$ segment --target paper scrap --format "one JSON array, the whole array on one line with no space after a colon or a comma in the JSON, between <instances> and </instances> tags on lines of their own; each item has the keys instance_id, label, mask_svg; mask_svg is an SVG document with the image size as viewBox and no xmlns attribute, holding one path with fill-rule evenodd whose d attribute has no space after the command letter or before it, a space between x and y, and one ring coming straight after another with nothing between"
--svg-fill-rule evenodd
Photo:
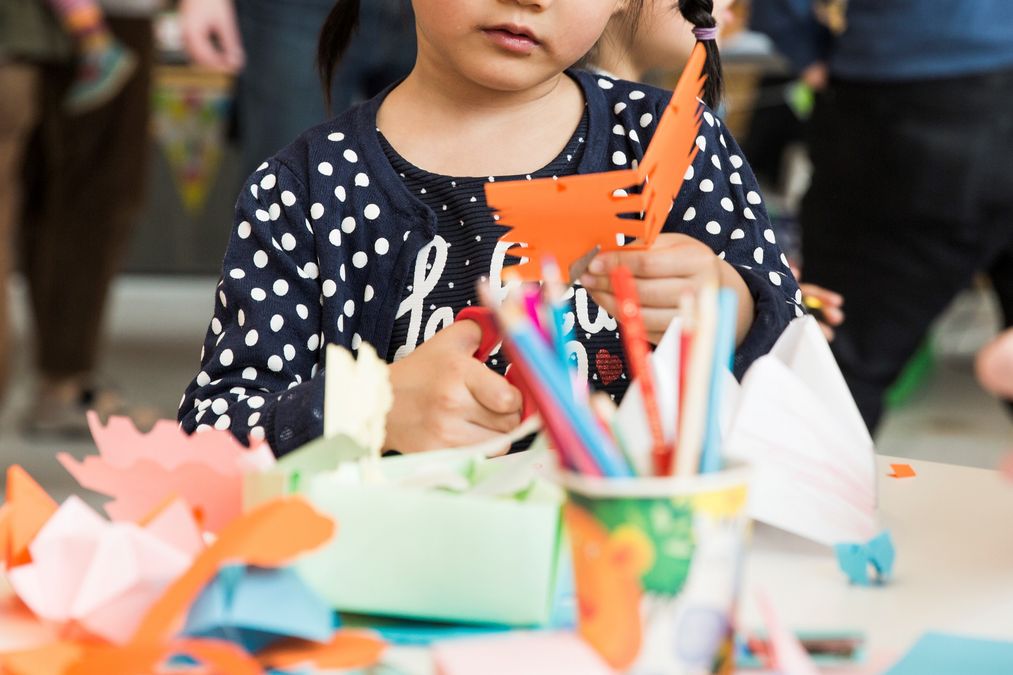
<instances>
[{"instance_id":1,"label":"paper scrap","mask_svg":"<svg viewBox=\"0 0 1013 675\"><path fill-rule=\"evenodd\" d=\"M357 359L350 351L337 345L328 345L326 355L326 367L324 425L324 437L331 438L343 435L379 457L386 434L386 418L393 404L393 393L390 382L387 363L379 357L371 345L364 343L359 347Z\"/></svg>"},{"instance_id":2,"label":"paper scrap","mask_svg":"<svg viewBox=\"0 0 1013 675\"><path fill-rule=\"evenodd\" d=\"M895 558L895 548L889 531L885 531L864 544L848 543L835 544L835 551L839 565L852 583L864 586L870 586L873 580L870 574L870 566L875 573L875 582L884 583L889 580L892 575Z\"/></svg>"},{"instance_id":3,"label":"paper scrap","mask_svg":"<svg viewBox=\"0 0 1013 675\"><path fill-rule=\"evenodd\" d=\"M0 574L0 653L27 650L53 643L57 640L57 627L38 618L19 600ZM0 673L4 672L0 666Z\"/></svg>"},{"instance_id":4,"label":"paper scrap","mask_svg":"<svg viewBox=\"0 0 1013 675\"><path fill-rule=\"evenodd\" d=\"M756 598L769 637L771 665L774 670L784 675L818 675L819 672L809 655L802 646L797 636L784 626L772 603L764 591L757 591Z\"/></svg>"},{"instance_id":5,"label":"paper scrap","mask_svg":"<svg viewBox=\"0 0 1013 675\"><path fill-rule=\"evenodd\" d=\"M198 556L193 565L170 586L144 617L129 643L122 645L104 645L85 640L54 642L38 648L14 653L0 653L0 671L14 675L36 675L40 673L56 673L62 675L104 675L111 672L153 672L172 657L187 656L213 671L241 675L261 675L265 667L287 667L304 664L326 668L360 668L375 664L385 645L371 636L338 631L326 642L287 642L261 654L261 663L237 644L218 640L198 639L168 639L177 626L177 620L202 588L224 563L237 561L263 567L277 567L288 564L297 556L326 542L334 533L334 522L319 514L300 498L282 498L265 504L236 520L221 531L216 542ZM138 527L133 524L113 524L112 527Z\"/></svg>"},{"instance_id":6,"label":"paper scrap","mask_svg":"<svg viewBox=\"0 0 1013 675\"><path fill-rule=\"evenodd\" d=\"M375 664L380 658L387 644L367 632L342 630L335 633L330 640L322 644L310 643L283 643L273 647L258 655L260 662L267 667L287 670L303 664L309 664L319 669L356 669Z\"/></svg>"},{"instance_id":7,"label":"paper scrap","mask_svg":"<svg viewBox=\"0 0 1013 675\"><path fill-rule=\"evenodd\" d=\"M71 496L58 510L40 531L30 546L32 562L9 570L9 581L21 600L40 618L70 627L76 627L116 644L125 644L145 612L161 595L164 589L187 569L195 553L189 543L193 538L175 530L188 527L177 515L154 519L147 529L133 523L109 523L76 496ZM189 514L185 508L177 507L175 514ZM159 534L168 534L168 540L160 539ZM192 532L197 529L191 521L189 528ZM183 541L184 548L176 548Z\"/></svg>"},{"instance_id":8,"label":"paper scrap","mask_svg":"<svg viewBox=\"0 0 1013 675\"><path fill-rule=\"evenodd\" d=\"M216 541L201 554L187 571L171 585L146 615L134 634L132 642L142 644L162 643L168 636L176 621L191 604L199 592L217 573L219 568L227 562L238 562L265 567L277 567L288 564L296 557L328 542L335 532L335 522L319 513L300 497L284 497L262 505L232 522L221 531Z\"/></svg>"},{"instance_id":9,"label":"paper scrap","mask_svg":"<svg viewBox=\"0 0 1013 675\"><path fill-rule=\"evenodd\" d=\"M291 568L274 569L240 566L223 567L218 576L201 593L191 607L183 633L192 637L221 639L240 644L248 653L256 653L285 639L294 638L319 642L326 642L335 630L335 615L329 606L318 596L310 591Z\"/></svg>"},{"instance_id":10,"label":"paper scrap","mask_svg":"<svg viewBox=\"0 0 1013 675\"><path fill-rule=\"evenodd\" d=\"M886 675L952 675L958 673L1013 673L1013 642L991 640L987 639L933 632L928 632L921 637L907 654L886 673Z\"/></svg>"},{"instance_id":11,"label":"paper scrap","mask_svg":"<svg viewBox=\"0 0 1013 675\"><path fill-rule=\"evenodd\" d=\"M265 443L247 451L229 432L214 430L188 437L173 421L159 421L148 435L138 431L128 417L112 417L104 428L94 412L89 414L89 425L100 454L80 461L63 452L56 457L81 486L114 498L104 508L113 520L138 522L171 497L182 497L194 511L203 529L216 532L241 514L243 476L255 468L264 468L273 463L273 456Z\"/></svg>"},{"instance_id":12,"label":"paper scrap","mask_svg":"<svg viewBox=\"0 0 1013 675\"><path fill-rule=\"evenodd\" d=\"M507 253L522 256L522 262L510 270L526 281L540 281L545 260L551 256L561 269L570 270L591 250L614 251L630 238L638 239L632 247L646 248L651 246L664 225L687 171L698 151L695 141L701 121L701 107L698 100L703 88L706 50L698 44L692 53L643 159L635 169L525 181L505 181L486 184L487 204L498 213L500 224L510 228L502 239L513 244ZM642 219L626 217L643 215Z\"/></svg>"},{"instance_id":13,"label":"paper scrap","mask_svg":"<svg viewBox=\"0 0 1013 675\"><path fill-rule=\"evenodd\" d=\"M557 675L561 673L579 673L583 675L609 675L614 673L594 650L576 635L569 632L521 632L509 634L478 638L469 638L437 643L432 650L439 675L512 675L518 673L529 675Z\"/></svg>"},{"instance_id":14,"label":"paper scrap","mask_svg":"<svg viewBox=\"0 0 1013 675\"><path fill-rule=\"evenodd\" d=\"M6 501L0 508L0 565L14 567L31 562L30 544L44 525L57 510L57 504L25 470L16 464L7 468L6 491Z\"/></svg>"},{"instance_id":15,"label":"paper scrap","mask_svg":"<svg viewBox=\"0 0 1013 675\"><path fill-rule=\"evenodd\" d=\"M892 473L888 474L888 477L895 478L908 478L915 477L916 473L910 464L891 464Z\"/></svg>"},{"instance_id":16,"label":"paper scrap","mask_svg":"<svg viewBox=\"0 0 1013 675\"><path fill-rule=\"evenodd\" d=\"M738 403L723 447L728 458L753 465L754 477L750 491L750 516L830 547L842 542L866 542L880 530L876 514L876 470L874 446L818 324L809 316L792 321L768 355L760 358L747 371L738 390Z\"/></svg>"}]
</instances>

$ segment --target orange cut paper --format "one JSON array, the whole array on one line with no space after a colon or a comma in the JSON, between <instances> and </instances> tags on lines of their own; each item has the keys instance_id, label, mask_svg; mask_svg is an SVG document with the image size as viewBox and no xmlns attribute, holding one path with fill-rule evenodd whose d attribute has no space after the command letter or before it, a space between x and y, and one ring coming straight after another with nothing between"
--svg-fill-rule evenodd
<instances>
[{"instance_id":1,"label":"orange cut paper","mask_svg":"<svg viewBox=\"0 0 1013 675\"><path fill-rule=\"evenodd\" d=\"M29 546L43 526L56 511L59 506L32 477L21 466L13 465L7 469L6 500L0 508L0 566L15 567L31 563Z\"/></svg>"},{"instance_id":2,"label":"orange cut paper","mask_svg":"<svg viewBox=\"0 0 1013 675\"><path fill-rule=\"evenodd\" d=\"M701 105L698 99L703 92L706 51L699 43L694 50L665 111L643 160L637 168L592 174L524 181L493 182L485 185L488 206L497 213L499 223L510 229L501 239L514 244L507 253L524 258L512 271L524 281L540 281L544 260L551 256L562 270L569 270L574 263L598 245L602 251L614 251L624 246L618 235L636 238L635 248L649 248L662 230L688 169L699 151L696 141L701 122Z\"/></svg>"},{"instance_id":3,"label":"orange cut paper","mask_svg":"<svg viewBox=\"0 0 1013 675\"><path fill-rule=\"evenodd\" d=\"M287 564L300 555L323 545L334 535L336 527L333 521L317 512L304 499L297 497L286 497L266 503L229 524L219 534L218 539L199 556L187 572L173 583L149 611L135 633L132 642L136 644L160 644L166 640L185 611L224 564L240 562L261 567L279 567Z\"/></svg>"},{"instance_id":4,"label":"orange cut paper","mask_svg":"<svg viewBox=\"0 0 1013 675\"><path fill-rule=\"evenodd\" d=\"M892 473L888 474L888 477L895 478L908 478L915 477L916 473L912 467L908 464L891 464Z\"/></svg>"}]
</instances>

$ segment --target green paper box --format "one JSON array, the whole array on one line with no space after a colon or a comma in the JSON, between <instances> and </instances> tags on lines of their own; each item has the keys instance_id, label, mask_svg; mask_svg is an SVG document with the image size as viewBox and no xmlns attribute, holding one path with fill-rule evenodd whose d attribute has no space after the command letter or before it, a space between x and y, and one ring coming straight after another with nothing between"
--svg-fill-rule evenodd
<instances>
[{"instance_id":1,"label":"green paper box","mask_svg":"<svg viewBox=\"0 0 1013 675\"><path fill-rule=\"evenodd\" d=\"M550 619L560 547L562 493L539 475L549 457L531 453L490 460L450 451L383 459L378 462L380 477L370 482L361 481L356 463L347 463L332 471L337 453L319 446L306 448L282 460L273 472L249 478L245 498L248 507L279 494L298 492L338 522L337 536L324 548L298 561L297 569L310 586L340 611L442 621L484 623L511 626L538 626ZM449 488L417 486L442 480Z\"/></svg>"}]
</instances>

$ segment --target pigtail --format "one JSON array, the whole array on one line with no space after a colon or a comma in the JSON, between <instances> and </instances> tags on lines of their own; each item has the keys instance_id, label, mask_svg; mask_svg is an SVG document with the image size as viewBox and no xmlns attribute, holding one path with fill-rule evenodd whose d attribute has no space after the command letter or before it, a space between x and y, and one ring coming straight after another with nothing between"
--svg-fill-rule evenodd
<instances>
[{"instance_id":1,"label":"pigtail","mask_svg":"<svg viewBox=\"0 0 1013 675\"><path fill-rule=\"evenodd\" d=\"M705 71L707 78L704 90L704 102L711 108L716 110L721 101L723 89L723 74L718 46L715 39L717 28L716 20L713 16L713 0L678 0L678 8L683 17L694 26L694 31L699 41L705 45L707 56Z\"/></svg>"},{"instance_id":2,"label":"pigtail","mask_svg":"<svg viewBox=\"0 0 1013 675\"><path fill-rule=\"evenodd\" d=\"M324 90L324 96L329 109L331 105L334 78L336 70L344 55L358 26L361 0L337 0L326 20L321 31L318 48L317 63L319 74Z\"/></svg>"}]
</instances>

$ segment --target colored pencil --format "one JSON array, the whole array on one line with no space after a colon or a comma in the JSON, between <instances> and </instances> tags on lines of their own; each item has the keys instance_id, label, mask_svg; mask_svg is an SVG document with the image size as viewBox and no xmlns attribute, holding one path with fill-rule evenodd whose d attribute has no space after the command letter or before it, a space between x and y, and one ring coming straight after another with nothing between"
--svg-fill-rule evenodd
<instances>
[{"instance_id":1,"label":"colored pencil","mask_svg":"<svg viewBox=\"0 0 1013 675\"><path fill-rule=\"evenodd\" d=\"M648 423L652 440L652 462L655 475L665 475L671 459L671 447L665 442L661 416L655 392L654 379L649 357L649 349L635 282L632 274L626 267L616 267L611 274L611 282L618 306L618 318L621 324L621 333L630 368L633 376L640 384L644 408Z\"/></svg>"},{"instance_id":2,"label":"colored pencil","mask_svg":"<svg viewBox=\"0 0 1013 675\"><path fill-rule=\"evenodd\" d=\"M706 429L700 465L700 473L713 473L721 470L723 464L721 454L721 415L727 372L731 368L734 357L737 320L738 298L734 290L726 287L719 291L717 329L715 338Z\"/></svg>"},{"instance_id":3,"label":"colored pencil","mask_svg":"<svg viewBox=\"0 0 1013 675\"><path fill-rule=\"evenodd\" d=\"M678 446L678 460L676 464L676 474L684 476L693 475L698 471L703 439L707 404L712 370L711 366L717 323L717 309L718 287L716 281L701 288L697 304L696 329L689 356Z\"/></svg>"}]
</instances>

